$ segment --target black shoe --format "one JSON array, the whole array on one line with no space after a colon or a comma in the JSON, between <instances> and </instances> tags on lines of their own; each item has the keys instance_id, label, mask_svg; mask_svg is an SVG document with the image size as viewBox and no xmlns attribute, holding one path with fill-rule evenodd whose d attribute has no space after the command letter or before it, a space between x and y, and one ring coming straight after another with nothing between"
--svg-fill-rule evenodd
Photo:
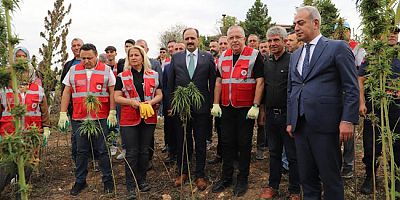
<instances>
[{"instance_id":1,"label":"black shoe","mask_svg":"<svg viewBox=\"0 0 400 200\"><path fill-rule=\"evenodd\" d=\"M373 181L371 177L366 177L361 187L360 192L363 194L367 195L372 194L373 190Z\"/></svg>"},{"instance_id":2,"label":"black shoe","mask_svg":"<svg viewBox=\"0 0 400 200\"><path fill-rule=\"evenodd\" d=\"M352 169L349 170L345 169L343 169L341 174L342 178L347 179L349 179L353 177L354 175Z\"/></svg>"},{"instance_id":3,"label":"black shoe","mask_svg":"<svg viewBox=\"0 0 400 200\"><path fill-rule=\"evenodd\" d=\"M135 190L131 190L127 192L129 193L128 194L126 199L129 200L135 200L136 198L136 191Z\"/></svg>"},{"instance_id":4,"label":"black shoe","mask_svg":"<svg viewBox=\"0 0 400 200\"><path fill-rule=\"evenodd\" d=\"M140 192L146 192L150 191L151 188L150 185L149 185L146 183L141 183L143 184L139 184L139 188Z\"/></svg>"},{"instance_id":5,"label":"black shoe","mask_svg":"<svg viewBox=\"0 0 400 200\"><path fill-rule=\"evenodd\" d=\"M239 197L243 196L247 191L248 189L248 183L246 182L238 182L235 187L233 191L234 196Z\"/></svg>"},{"instance_id":6,"label":"black shoe","mask_svg":"<svg viewBox=\"0 0 400 200\"><path fill-rule=\"evenodd\" d=\"M114 192L114 186L113 181L108 181L104 183L104 192L107 194L113 194Z\"/></svg>"},{"instance_id":7,"label":"black shoe","mask_svg":"<svg viewBox=\"0 0 400 200\"><path fill-rule=\"evenodd\" d=\"M222 161L222 160L221 156L217 155L214 159L208 161L207 163L210 164L215 164L223 162Z\"/></svg>"},{"instance_id":8,"label":"black shoe","mask_svg":"<svg viewBox=\"0 0 400 200\"><path fill-rule=\"evenodd\" d=\"M87 186L86 182L82 183L78 183L76 181L70 192L70 195L75 196L77 196L81 191L87 187Z\"/></svg>"},{"instance_id":9,"label":"black shoe","mask_svg":"<svg viewBox=\"0 0 400 200\"><path fill-rule=\"evenodd\" d=\"M215 183L212 188L212 192L215 193L216 193L224 191L227 187L231 186L232 182L232 180L222 179L221 179Z\"/></svg>"}]
</instances>

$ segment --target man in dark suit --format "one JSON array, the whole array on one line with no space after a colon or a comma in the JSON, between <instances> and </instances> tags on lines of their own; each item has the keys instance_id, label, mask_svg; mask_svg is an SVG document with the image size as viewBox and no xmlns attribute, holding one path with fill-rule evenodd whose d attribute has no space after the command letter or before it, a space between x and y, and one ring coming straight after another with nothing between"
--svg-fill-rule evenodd
<instances>
[{"instance_id":1,"label":"man in dark suit","mask_svg":"<svg viewBox=\"0 0 400 200\"><path fill-rule=\"evenodd\" d=\"M193 28L188 28L183 31L183 38L186 45L186 51L177 53L172 56L171 63L171 71L168 78L168 87L170 90L170 97L173 98L173 93L177 86L187 86L191 81L195 84L204 98L202 103L200 109L191 108L191 113L192 116L187 125L193 129L193 136L195 141L196 161L196 167L195 174L196 178L195 183L198 189L202 190L206 189L207 185L204 172L206 156L206 137L209 133L209 125L210 111L212 104L213 94L216 76L215 71L215 64L212 55L209 53L198 50L199 36L198 30ZM186 160L186 153L188 153L190 162L192 148L186 152L184 141L184 131L182 127L182 123L179 119L179 116L175 116L177 132L177 162L180 175L175 181L175 186L179 186L188 180L188 160ZM186 136L187 140L192 140L192 131L187 131ZM167 107L171 108L171 104Z\"/></svg>"},{"instance_id":2,"label":"man in dark suit","mask_svg":"<svg viewBox=\"0 0 400 200\"><path fill-rule=\"evenodd\" d=\"M358 122L359 91L353 53L345 41L330 40L322 36L320 32L321 17L317 9L311 6L299 7L294 20L296 36L306 44L294 52L291 57L289 66L287 131L289 135L295 138L299 174L304 194L304 199L321 199L321 181L323 182L324 200L344 200L344 190L340 172L341 168L341 152L339 146L340 142L346 141L352 137L354 130L354 124Z\"/></svg>"}]
</instances>

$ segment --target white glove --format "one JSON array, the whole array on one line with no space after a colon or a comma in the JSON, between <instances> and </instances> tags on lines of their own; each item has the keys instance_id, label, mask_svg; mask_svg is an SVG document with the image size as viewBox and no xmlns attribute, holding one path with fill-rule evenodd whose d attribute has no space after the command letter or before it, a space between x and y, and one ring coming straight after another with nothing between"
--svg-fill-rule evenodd
<instances>
[{"instance_id":1,"label":"white glove","mask_svg":"<svg viewBox=\"0 0 400 200\"><path fill-rule=\"evenodd\" d=\"M60 112L60 116L58 124L58 127L63 131L65 131L67 126L69 126L70 122L66 112Z\"/></svg>"},{"instance_id":2,"label":"white glove","mask_svg":"<svg viewBox=\"0 0 400 200\"><path fill-rule=\"evenodd\" d=\"M217 117L221 117L222 115L222 111L219 105L220 104L213 104L213 106L211 110L211 115Z\"/></svg>"},{"instance_id":3,"label":"white glove","mask_svg":"<svg viewBox=\"0 0 400 200\"><path fill-rule=\"evenodd\" d=\"M250 119L257 119L259 114L259 107L253 106L252 106L248 112L247 114L247 118Z\"/></svg>"},{"instance_id":4,"label":"white glove","mask_svg":"<svg viewBox=\"0 0 400 200\"><path fill-rule=\"evenodd\" d=\"M117 125L116 110L110 110L109 113L107 120L107 124L109 128L114 127Z\"/></svg>"}]
</instances>

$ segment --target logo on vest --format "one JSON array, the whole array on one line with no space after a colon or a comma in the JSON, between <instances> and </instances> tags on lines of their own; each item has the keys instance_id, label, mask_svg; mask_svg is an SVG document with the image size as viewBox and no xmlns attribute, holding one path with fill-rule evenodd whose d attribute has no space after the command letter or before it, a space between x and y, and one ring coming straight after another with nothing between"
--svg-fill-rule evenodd
<instances>
[{"instance_id":1,"label":"logo on vest","mask_svg":"<svg viewBox=\"0 0 400 200\"><path fill-rule=\"evenodd\" d=\"M32 107L33 109L37 108L38 104L37 106L37 103L32 103Z\"/></svg>"},{"instance_id":2,"label":"logo on vest","mask_svg":"<svg viewBox=\"0 0 400 200\"><path fill-rule=\"evenodd\" d=\"M241 73L242 76L246 76L247 75L247 71L246 70L242 70Z\"/></svg>"},{"instance_id":3,"label":"logo on vest","mask_svg":"<svg viewBox=\"0 0 400 200\"><path fill-rule=\"evenodd\" d=\"M150 88L150 93L152 93L153 95L154 89L155 88Z\"/></svg>"},{"instance_id":4,"label":"logo on vest","mask_svg":"<svg viewBox=\"0 0 400 200\"><path fill-rule=\"evenodd\" d=\"M99 90L103 89L102 88L102 86L103 85L100 84L96 85L96 89Z\"/></svg>"}]
</instances>

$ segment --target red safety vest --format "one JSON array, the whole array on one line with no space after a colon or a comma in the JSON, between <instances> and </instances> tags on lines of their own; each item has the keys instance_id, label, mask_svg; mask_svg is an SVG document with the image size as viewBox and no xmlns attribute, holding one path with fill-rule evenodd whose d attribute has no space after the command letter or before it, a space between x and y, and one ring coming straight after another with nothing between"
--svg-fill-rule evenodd
<instances>
[{"instance_id":1,"label":"red safety vest","mask_svg":"<svg viewBox=\"0 0 400 200\"><path fill-rule=\"evenodd\" d=\"M42 103L44 95L44 91L42 87L35 83L31 83L26 91L25 96L18 93L20 104L26 105L26 112L24 117L22 120L23 128L25 129L31 126L36 125L40 130L42 127L42 115L40 105ZM14 121L13 117L11 113L11 109L14 108L14 99L13 90L9 87L8 87L1 90L1 96L0 94L2 109L2 115L0 119L0 134L3 135L7 132L8 133L14 133L15 129L13 122Z\"/></svg>"},{"instance_id":2,"label":"red safety vest","mask_svg":"<svg viewBox=\"0 0 400 200\"><path fill-rule=\"evenodd\" d=\"M89 84L85 68L83 64L79 64L71 67L69 80L71 85L73 109L72 120L83 120L89 117L89 119L103 119L107 118L109 113L110 107L110 99L108 87L109 79L109 75L110 67L100 62L98 62L92 73ZM89 94L97 97L101 104L100 107L96 114L93 110L88 115L85 103L85 99Z\"/></svg>"},{"instance_id":3,"label":"red safety vest","mask_svg":"<svg viewBox=\"0 0 400 200\"><path fill-rule=\"evenodd\" d=\"M118 75L121 79L123 85L122 92L124 98L133 99L137 101L141 101L134 84L133 77L131 70L122 72ZM152 70L150 72L145 72L143 77L144 79L143 89L144 91L144 100L149 101L154 98L156 90L159 84L158 73ZM134 126L138 125L141 121L140 113L139 108L135 109L129 105L121 105L121 109L120 126ZM153 109L155 114L149 118L144 120L146 124L157 124L157 111L153 105Z\"/></svg>"},{"instance_id":4,"label":"red safety vest","mask_svg":"<svg viewBox=\"0 0 400 200\"><path fill-rule=\"evenodd\" d=\"M226 50L220 57L218 61L218 69L221 75L222 81L221 88L222 92L221 97L221 101L223 106L229 106L230 103L234 107L251 107L253 104L255 94L256 82L254 78L254 74L253 70L257 55L258 55L258 50L253 49L249 47L245 47L242 52L240 56L234 66L232 66L233 58L232 49Z\"/></svg>"}]
</instances>

